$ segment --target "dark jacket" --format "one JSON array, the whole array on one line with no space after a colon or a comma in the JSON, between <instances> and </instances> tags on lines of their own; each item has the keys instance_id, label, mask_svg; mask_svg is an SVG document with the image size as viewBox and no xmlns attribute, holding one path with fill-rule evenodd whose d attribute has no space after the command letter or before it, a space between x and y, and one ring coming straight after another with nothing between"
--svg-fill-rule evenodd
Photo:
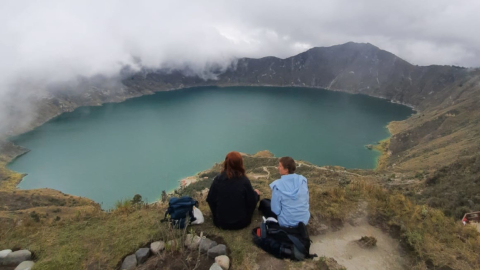
<instances>
[{"instance_id":1,"label":"dark jacket","mask_svg":"<svg viewBox=\"0 0 480 270\"><path fill-rule=\"evenodd\" d=\"M223 172L216 176L211 186L207 197L207 201L210 207L213 217L213 221L216 226L223 229L234 230L245 228L251 223L252 216L259 198L258 194L253 189L249 179L245 176L241 177L234 177L228 180L226 173Z\"/></svg>"}]
</instances>

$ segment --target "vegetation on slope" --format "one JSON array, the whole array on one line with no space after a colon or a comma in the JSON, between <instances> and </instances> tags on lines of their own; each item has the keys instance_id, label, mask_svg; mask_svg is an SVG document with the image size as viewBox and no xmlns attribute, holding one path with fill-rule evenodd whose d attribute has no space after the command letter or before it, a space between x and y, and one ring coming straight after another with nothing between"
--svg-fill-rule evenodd
<instances>
[{"instance_id":1,"label":"vegetation on slope","mask_svg":"<svg viewBox=\"0 0 480 270\"><path fill-rule=\"evenodd\" d=\"M412 263L412 269L447 266L453 269L480 269L480 235L473 229L466 227L446 216L442 212L425 205L416 205L402 195L382 188L372 183L377 176L369 172L349 171L339 167L319 167L300 161L298 171L309 179L312 218L309 227L310 234L316 234L315 228L321 223L327 224L332 228L341 228L344 223L356 218L364 213L357 210L359 205L367 203L369 220L399 238L415 259ZM160 222L167 204L158 203L150 206L138 207L131 205L109 213L98 210L91 212L80 212L76 216L56 221L42 216L38 222L30 217L24 221L24 225L10 226L2 223L0 230L0 248L15 247L28 248L34 252L38 261L36 269L115 269L123 257L139 248L159 239L170 240L171 236L166 225ZM279 269L316 268L316 262L296 263L276 260L254 246L251 240L251 229L260 223L261 218L257 210L250 227L240 231L222 231L213 226L208 206L205 201L205 184L221 169L218 164L211 169L197 175L199 181L178 192L193 195L200 203L200 207L206 218L205 224L190 227L199 234L201 232L226 243L230 252L234 269L253 269L259 265L276 263ZM269 193L268 185L279 176L274 166L277 162L277 158L261 158L246 156L247 170L254 187L260 189L266 198ZM178 261L187 258L181 254L176 254Z\"/></svg>"},{"instance_id":2,"label":"vegetation on slope","mask_svg":"<svg viewBox=\"0 0 480 270\"><path fill-rule=\"evenodd\" d=\"M421 182L417 188L418 192L411 196L420 203L427 204L432 207L442 209L447 216L452 216L458 220L462 218L465 213L469 212L480 211L480 155L464 158L458 160L447 166L445 166L425 177L425 180Z\"/></svg>"}]
</instances>

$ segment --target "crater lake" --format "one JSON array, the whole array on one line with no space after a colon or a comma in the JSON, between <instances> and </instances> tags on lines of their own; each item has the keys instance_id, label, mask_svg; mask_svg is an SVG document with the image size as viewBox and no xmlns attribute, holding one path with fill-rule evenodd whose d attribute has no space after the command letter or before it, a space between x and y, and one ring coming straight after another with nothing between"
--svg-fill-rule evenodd
<instances>
[{"instance_id":1,"label":"crater lake","mask_svg":"<svg viewBox=\"0 0 480 270\"><path fill-rule=\"evenodd\" d=\"M337 165L349 168L373 169L380 153L366 149L365 145L374 144L390 136L386 126L391 121L404 120L413 113L412 108L377 98L318 89L290 87L202 87L163 92L97 107L81 107L70 113L64 113L32 131L10 139L15 143L32 150L9 164L9 169L28 174L19 185L20 189L51 188L71 194L90 198L101 204L104 209L112 208L117 200L131 198L136 194L142 195L145 200L152 202L160 197L162 190L169 191L178 187L181 179L211 167L216 162L221 162L230 150L253 154L261 150L270 150L276 157L289 156L319 165Z\"/></svg>"}]
</instances>

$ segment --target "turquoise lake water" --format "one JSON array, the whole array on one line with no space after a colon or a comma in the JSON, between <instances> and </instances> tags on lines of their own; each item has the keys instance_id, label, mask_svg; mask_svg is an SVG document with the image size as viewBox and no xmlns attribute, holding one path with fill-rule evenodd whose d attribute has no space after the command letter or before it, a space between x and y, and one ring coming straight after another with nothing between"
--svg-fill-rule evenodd
<instances>
[{"instance_id":1,"label":"turquoise lake water","mask_svg":"<svg viewBox=\"0 0 480 270\"><path fill-rule=\"evenodd\" d=\"M390 136L386 128L387 122L406 119L413 111L408 107L372 97L308 88L246 87L232 87L226 88L206 87L164 92L132 99L116 104L108 104L98 107L84 107L58 117L30 132L11 139L16 143L32 151L10 163L9 168L29 175L18 186L23 189L52 188L71 194L90 198L102 204L103 209L111 208L117 200L140 194L150 202L159 198L162 190L172 190L179 185L179 180L211 167L216 162L221 162L229 151L252 153L267 149L277 156L287 155L319 165L337 165L349 168L374 168L379 153L365 149L365 144L373 144Z\"/></svg>"}]
</instances>

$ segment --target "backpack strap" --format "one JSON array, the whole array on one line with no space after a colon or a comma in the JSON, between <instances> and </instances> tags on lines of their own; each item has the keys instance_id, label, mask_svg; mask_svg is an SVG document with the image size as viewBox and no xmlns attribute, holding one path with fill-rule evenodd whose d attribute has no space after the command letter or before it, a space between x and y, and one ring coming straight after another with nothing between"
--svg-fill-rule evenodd
<instances>
[{"instance_id":1,"label":"backpack strap","mask_svg":"<svg viewBox=\"0 0 480 270\"><path fill-rule=\"evenodd\" d=\"M168 209L165 213L164 219L161 220L161 223L168 221L168 217L167 219L168 213Z\"/></svg>"}]
</instances>

